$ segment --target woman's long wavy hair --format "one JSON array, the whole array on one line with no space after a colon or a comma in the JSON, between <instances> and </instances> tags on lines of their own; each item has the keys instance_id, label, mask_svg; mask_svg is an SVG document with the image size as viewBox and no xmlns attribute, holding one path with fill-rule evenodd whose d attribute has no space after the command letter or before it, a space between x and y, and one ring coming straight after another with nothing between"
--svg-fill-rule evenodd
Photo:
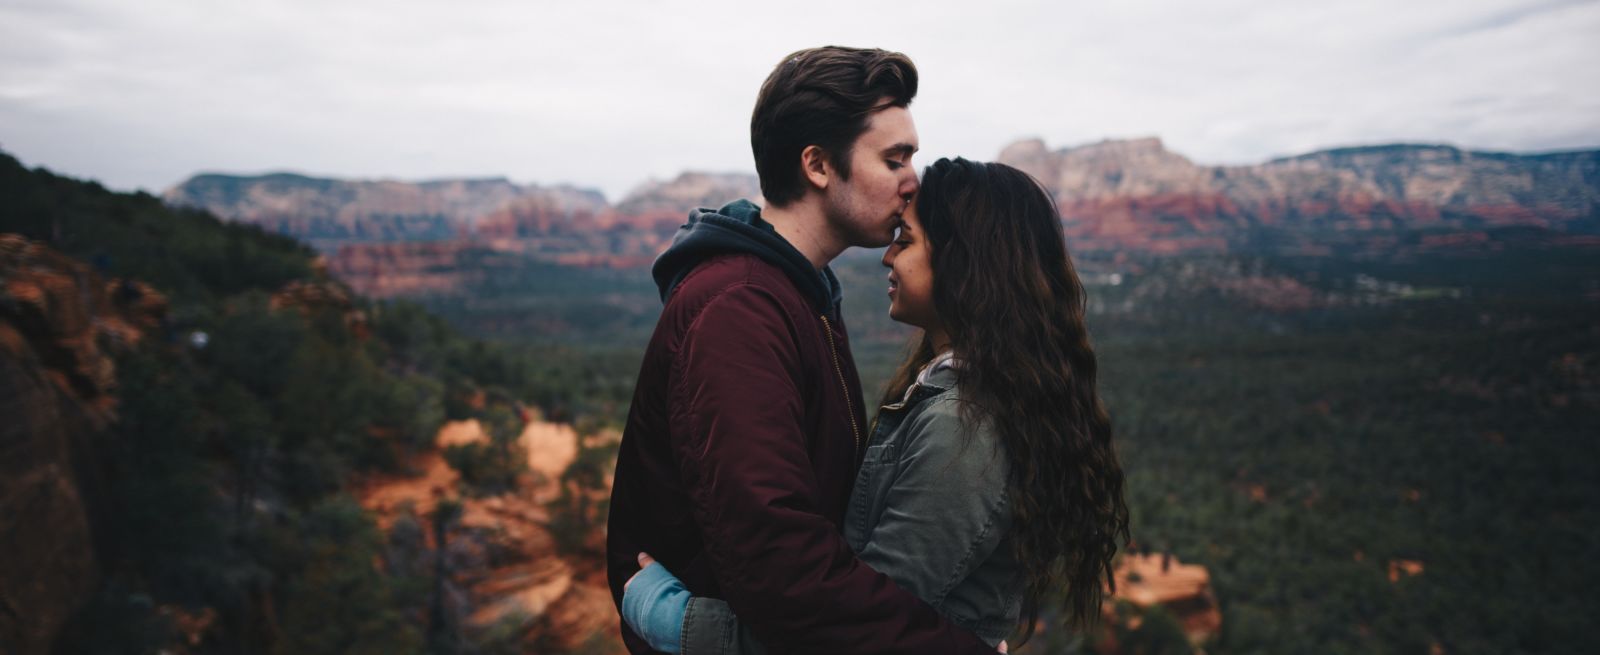
<instances>
[{"instance_id":1,"label":"woman's long wavy hair","mask_svg":"<svg viewBox=\"0 0 1600 655\"><path fill-rule=\"evenodd\" d=\"M1031 637L1042 602L1061 600L1069 620L1086 630L1098 620L1106 588L1113 586L1112 560L1120 544L1129 543L1129 518L1124 496L1124 475L1113 447L1111 422L1097 391L1097 364L1085 324L1085 292L1068 254L1057 209L1047 192L1028 174L1003 164L957 160L941 159L926 169L915 207L930 247L934 306L960 364L957 370L965 421L991 420L1007 457L1012 544L1024 577L1021 642ZM883 404L899 401L922 367L936 355L926 334L920 336L887 388Z\"/></svg>"}]
</instances>

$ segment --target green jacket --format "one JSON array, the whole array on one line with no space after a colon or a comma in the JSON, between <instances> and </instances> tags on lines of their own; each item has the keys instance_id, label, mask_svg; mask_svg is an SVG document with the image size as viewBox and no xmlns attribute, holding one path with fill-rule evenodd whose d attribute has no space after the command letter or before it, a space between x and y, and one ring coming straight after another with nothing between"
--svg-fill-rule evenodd
<instances>
[{"instance_id":1,"label":"green jacket","mask_svg":"<svg viewBox=\"0 0 1600 655\"><path fill-rule=\"evenodd\" d=\"M1010 519L1006 488L1007 468L1000 443L987 420L968 426L961 417L955 369L936 367L899 402L881 409L847 508L844 537L861 561L925 601L955 624L995 646L1018 624L1022 578L1007 537ZM724 601L697 597L688 602L681 639L683 655L765 653L759 637L741 625Z\"/></svg>"}]
</instances>

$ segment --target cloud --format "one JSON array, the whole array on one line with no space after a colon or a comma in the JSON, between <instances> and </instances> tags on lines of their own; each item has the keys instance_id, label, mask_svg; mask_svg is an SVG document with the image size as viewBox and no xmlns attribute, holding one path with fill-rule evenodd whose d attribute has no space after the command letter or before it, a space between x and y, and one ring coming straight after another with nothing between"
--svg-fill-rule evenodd
<instances>
[{"instance_id":1,"label":"cloud","mask_svg":"<svg viewBox=\"0 0 1600 655\"><path fill-rule=\"evenodd\" d=\"M874 5L828 0L806 4L613 2L607 3L348 1L336 2L211 3L198 0L0 0L0 146L29 162L125 188L160 190L199 170L257 171L287 169L339 176L421 178L461 175L507 175L517 180L601 187L614 198L648 177L667 178L682 170L750 170L747 123L756 89L772 65L794 49L826 43L879 46L911 53L923 73L922 92L913 107L927 160L949 154L989 159L1015 137L1042 136L1056 147L1111 137L1155 135L1198 162L1240 164L1327 146L1394 141L1450 142L1470 147L1517 150L1600 146L1599 2L1418 1L1401 4L1368 0L1331 3L1224 0L1208 3L903 3Z\"/></svg>"}]
</instances>

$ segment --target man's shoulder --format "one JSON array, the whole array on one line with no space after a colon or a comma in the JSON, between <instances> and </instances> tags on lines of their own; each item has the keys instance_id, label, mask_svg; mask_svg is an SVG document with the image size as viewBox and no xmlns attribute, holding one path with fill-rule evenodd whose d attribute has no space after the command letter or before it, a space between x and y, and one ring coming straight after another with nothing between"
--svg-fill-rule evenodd
<instances>
[{"instance_id":1,"label":"man's shoulder","mask_svg":"<svg viewBox=\"0 0 1600 655\"><path fill-rule=\"evenodd\" d=\"M668 301L668 306L701 307L706 303L733 290L745 287L752 291L769 294L789 304L804 301L794 284L780 268L756 255L748 253L730 253L709 258L695 267L681 282Z\"/></svg>"}]
</instances>

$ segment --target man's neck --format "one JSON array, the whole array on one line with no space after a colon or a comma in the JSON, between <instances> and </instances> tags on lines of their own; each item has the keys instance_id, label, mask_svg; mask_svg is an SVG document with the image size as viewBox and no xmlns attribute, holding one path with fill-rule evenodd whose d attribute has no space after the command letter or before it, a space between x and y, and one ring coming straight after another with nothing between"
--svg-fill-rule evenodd
<instances>
[{"instance_id":1,"label":"man's neck","mask_svg":"<svg viewBox=\"0 0 1600 655\"><path fill-rule=\"evenodd\" d=\"M819 205L814 199L808 197L784 207L770 207L763 209L762 216L775 230L810 262L817 270L825 267L847 247L830 229Z\"/></svg>"}]
</instances>

